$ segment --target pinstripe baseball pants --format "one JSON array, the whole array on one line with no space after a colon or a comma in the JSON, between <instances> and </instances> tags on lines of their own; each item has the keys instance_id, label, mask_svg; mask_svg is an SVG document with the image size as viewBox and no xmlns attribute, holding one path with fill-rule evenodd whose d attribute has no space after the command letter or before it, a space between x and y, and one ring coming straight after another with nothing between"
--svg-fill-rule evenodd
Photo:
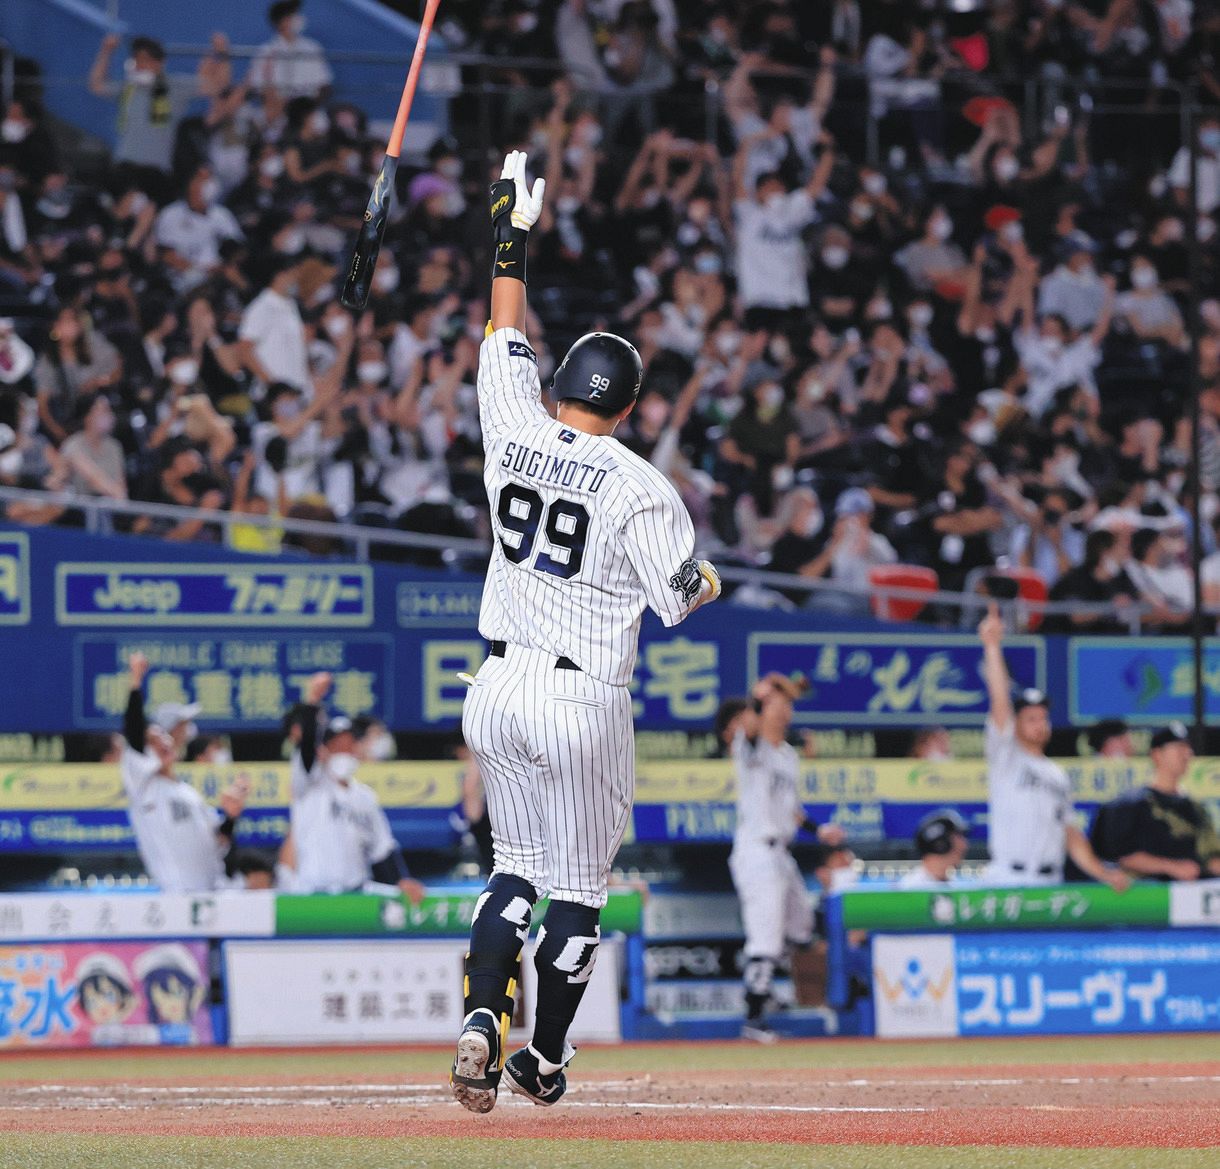
<instances>
[{"instance_id":1,"label":"pinstripe baseball pants","mask_svg":"<svg viewBox=\"0 0 1220 1169\"><path fill-rule=\"evenodd\" d=\"M597 908L605 906L610 867L626 828L634 791L634 749L631 698L627 687L604 683L578 670L556 668L554 655L509 644L504 657L488 657L465 697L462 731L483 775L492 829L496 872L513 874L528 880L541 894Z\"/></svg>"}]
</instances>

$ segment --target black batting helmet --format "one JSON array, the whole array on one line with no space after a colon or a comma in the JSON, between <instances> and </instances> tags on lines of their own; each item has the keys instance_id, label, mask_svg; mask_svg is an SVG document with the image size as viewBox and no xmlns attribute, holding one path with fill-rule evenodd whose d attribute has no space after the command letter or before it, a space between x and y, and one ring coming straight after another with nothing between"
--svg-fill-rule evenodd
<instances>
[{"instance_id":1,"label":"black batting helmet","mask_svg":"<svg viewBox=\"0 0 1220 1169\"><path fill-rule=\"evenodd\" d=\"M580 400L615 415L637 400L642 383L643 367L639 352L628 342L615 334L596 332L584 336L574 343L552 377L551 392L556 401Z\"/></svg>"},{"instance_id":2,"label":"black batting helmet","mask_svg":"<svg viewBox=\"0 0 1220 1169\"><path fill-rule=\"evenodd\" d=\"M962 817L953 809L943 809L925 816L919 823L915 837L915 846L920 856L931 854L945 855L952 850L954 834L968 835L968 828Z\"/></svg>"}]
</instances>

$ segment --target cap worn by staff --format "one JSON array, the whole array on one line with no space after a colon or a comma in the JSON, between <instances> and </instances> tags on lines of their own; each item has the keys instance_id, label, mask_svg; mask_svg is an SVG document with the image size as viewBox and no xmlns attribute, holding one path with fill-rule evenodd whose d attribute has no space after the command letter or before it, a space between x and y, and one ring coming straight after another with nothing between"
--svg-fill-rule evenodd
<instances>
[{"instance_id":1,"label":"cap worn by staff","mask_svg":"<svg viewBox=\"0 0 1220 1169\"><path fill-rule=\"evenodd\" d=\"M1013 701L1014 712L1019 712L1027 707L1040 706L1049 708L1049 702L1047 696L1043 691L1032 687L1021 690L1016 696Z\"/></svg>"},{"instance_id":2,"label":"cap worn by staff","mask_svg":"<svg viewBox=\"0 0 1220 1169\"><path fill-rule=\"evenodd\" d=\"M352 720L344 716L336 716L329 721L322 736L322 742L325 744L344 734L353 732L353 725Z\"/></svg>"},{"instance_id":3,"label":"cap worn by staff","mask_svg":"<svg viewBox=\"0 0 1220 1169\"><path fill-rule=\"evenodd\" d=\"M172 732L176 727L194 720L202 712L202 706L196 702L187 704L170 702L161 704L154 708L150 716L150 721L155 725L168 732Z\"/></svg>"},{"instance_id":4,"label":"cap worn by staff","mask_svg":"<svg viewBox=\"0 0 1220 1169\"><path fill-rule=\"evenodd\" d=\"M1155 750L1175 742L1190 742L1189 730L1182 722L1175 720L1154 733L1150 741L1150 750Z\"/></svg>"}]
</instances>

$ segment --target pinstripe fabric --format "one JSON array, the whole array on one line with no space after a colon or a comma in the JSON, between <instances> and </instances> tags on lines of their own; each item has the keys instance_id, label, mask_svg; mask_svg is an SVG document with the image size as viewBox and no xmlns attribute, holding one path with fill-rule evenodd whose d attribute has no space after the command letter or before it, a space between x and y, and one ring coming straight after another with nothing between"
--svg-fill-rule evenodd
<instances>
[{"instance_id":1,"label":"pinstripe fabric","mask_svg":"<svg viewBox=\"0 0 1220 1169\"><path fill-rule=\"evenodd\" d=\"M479 406L486 450L484 477L492 510L495 538L478 627L483 636L567 656L596 679L627 686L633 674L642 612L650 606L669 627L679 622L694 608L697 598L677 591L670 581L693 554L694 532L690 517L671 482L613 438L574 432L551 418L541 406L538 372L522 333L501 328L483 342L478 377ZM572 550L549 539L542 518L558 505L563 526L569 504L586 510L589 518L580 553L579 570L569 578L538 569L540 556L570 566ZM505 544L518 555L526 540L501 522L496 508L506 487L522 488L539 496L542 506L517 508L521 523L538 525L529 554L516 564L505 553Z\"/></svg>"},{"instance_id":2,"label":"pinstripe fabric","mask_svg":"<svg viewBox=\"0 0 1220 1169\"><path fill-rule=\"evenodd\" d=\"M555 668L553 654L510 644L504 658L489 657L466 695L462 730L483 774L493 831L496 872L521 876L543 894L595 907L604 906L610 866L623 837L634 791L634 760L630 692L624 687L610 685L582 672Z\"/></svg>"},{"instance_id":3,"label":"pinstripe fabric","mask_svg":"<svg viewBox=\"0 0 1220 1169\"><path fill-rule=\"evenodd\" d=\"M466 697L462 729L484 777L495 852L495 871L518 875L552 897L597 908L605 904L609 871L627 824L634 788L634 743L629 683L634 670L640 621L649 606L670 626L680 622L698 603L682 565L693 555L694 533L689 515L670 481L611 437L583 434L552 419L541 405L537 365L523 333L501 328L483 341L477 388L486 453L484 476L493 518L494 545L478 625L484 637L509 644L505 657L487 659ZM558 657L570 658L580 670L556 669Z\"/></svg>"}]
</instances>

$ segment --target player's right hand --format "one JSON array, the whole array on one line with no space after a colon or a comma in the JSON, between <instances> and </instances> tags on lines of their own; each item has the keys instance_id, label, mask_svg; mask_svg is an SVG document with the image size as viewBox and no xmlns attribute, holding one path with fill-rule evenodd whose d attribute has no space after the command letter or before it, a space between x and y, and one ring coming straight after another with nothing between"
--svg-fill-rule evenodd
<instances>
[{"instance_id":1,"label":"player's right hand","mask_svg":"<svg viewBox=\"0 0 1220 1169\"><path fill-rule=\"evenodd\" d=\"M716 568L709 560L698 560L700 573L703 579L703 586L701 604L709 603L719 598L722 592L722 583L721 578Z\"/></svg>"},{"instance_id":2,"label":"player's right hand","mask_svg":"<svg viewBox=\"0 0 1220 1169\"><path fill-rule=\"evenodd\" d=\"M987 614L983 619L978 628L978 635L984 646L998 645L1002 643L1004 632L1004 624L997 604L993 601L989 604Z\"/></svg>"},{"instance_id":3,"label":"player's right hand","mask_svg":"<svg viewBox=\"0 0 1220 1169\"><path fill-rule=\"evenodd\" d=\"M1124 893L1132 884L1132 877L1120 868L1107 869L1103 878L1104 882L1116 893Z\"/></svg>"},{"instance_id":4,"label":"player's right hand","mask_svg":"<svg viewBox=\"0 0 1220 1169\"><path fill-rule=\"evenodd\" d=\"M128 659L128 666L131 680L134 686L140 686L148 672L150 663L146 655L141 652L137 651L131 654Z\"/></svg>"},{"instance_id":5,"label":"player's right hand","mask_svg":"<svg viewBox=\"0 0 1220 1169\"><path fill-rule=\"evenodd\" d=\"M523 151L511 151L506 157L500 180L492 183L490 212L493 225L498 227L507 215L512 227L528 232L536 223L541 216L546 182L542 177L535 180L532 190L528 187L526 174L527 154Z\"/></svg>"},{"instance_id":6,"label":"player's right hand","mask_svg":"<svg viewBox=\"0 0 1220 1169\"><path fill-rule=\"evenodd\" d=\"M310 705L318 705L330 690L332 679L331 673L325 672L320 672L310 676L305 689L305 702Z\"/></svg>"}]
</instances>

